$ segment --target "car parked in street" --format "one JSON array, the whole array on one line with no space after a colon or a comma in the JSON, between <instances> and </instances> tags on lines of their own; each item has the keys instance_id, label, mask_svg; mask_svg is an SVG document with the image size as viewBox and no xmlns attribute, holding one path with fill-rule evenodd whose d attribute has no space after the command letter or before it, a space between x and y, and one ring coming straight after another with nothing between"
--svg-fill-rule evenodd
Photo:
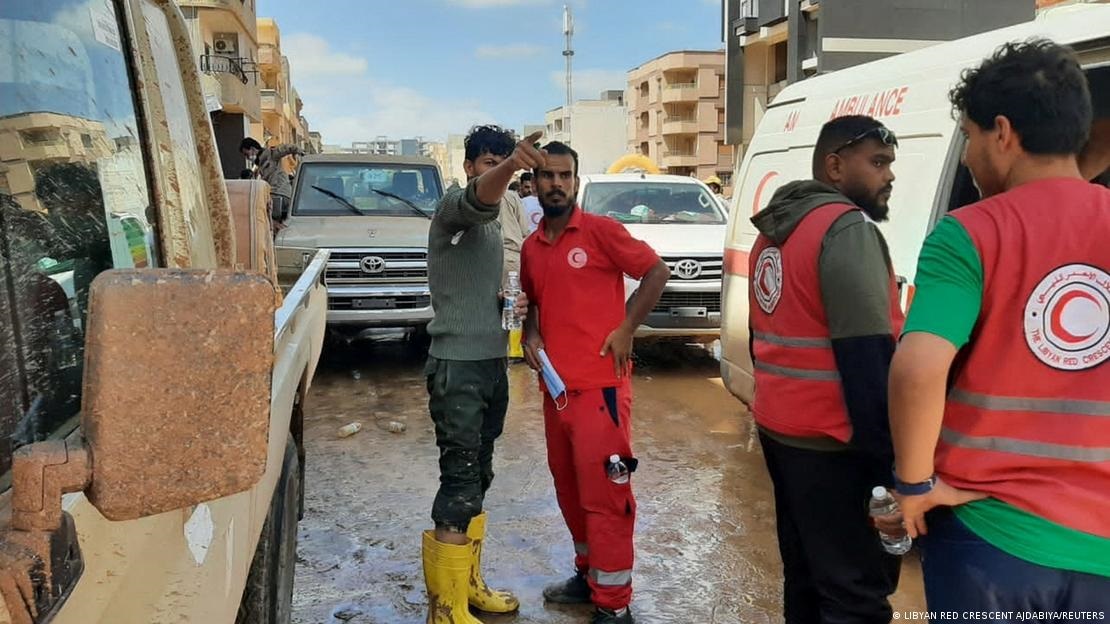
<instances>
[{"instance_id":1,"label":"car parked in street","mask_svg":"<svg viewBox=\"0 0 1110 624\"><path fill-rule=\"evenodd\" d=\"M295 275L318 248L332 251L324 277L328 293L328 323L332 331L357 332L369 327L423 327L433 318L427 274L427 241L430 222L444 190L436 163L429 158L362 154L306 155L298 170L290 214L277 238L279 275Z\"/></svg>"},{"instance_id":2,"label":"car parked in street","mask_svg":"<svg viewBox=\"0 0 1110 624\"><path fill-rule=\"evenodd\" d=\"M710 342L718 338L720 332L722 257L727 217L720 204L707 186L697 179L683 176L638 173L634 174L603 174L582 176L578 202L585 212L613 218L623 223L633 236L648 243L663 259L671 270L671 277L658 303L635 335L639 338L681 338L696 342ZM639 283L626 276L626 297L633 296Z\"/></svg>"}]
</instances>

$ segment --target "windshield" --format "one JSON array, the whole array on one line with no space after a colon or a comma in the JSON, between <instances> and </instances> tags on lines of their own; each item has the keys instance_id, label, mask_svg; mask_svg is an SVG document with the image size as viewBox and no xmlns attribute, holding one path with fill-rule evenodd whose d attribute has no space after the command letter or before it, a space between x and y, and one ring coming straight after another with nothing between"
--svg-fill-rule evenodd
<instances>
[{"instance_id":1,"label":"windshield","mask_svg":"<svg viewBox=\"0 0 1110 624\"><path fill-rule=\"evenodd\" d=\"M630 181L626 182L594 182L587 185L581 206L586 212L613 218L624 223L641 223L724 224L725 218L715 198L698 184L671 182Z\"/></svg>"},{"instance_id":2,"label":"windshield","mask_svg":"<svg viewBox=\"0 0 1110 624\"><path fill-rule=\"evenodd\" d=\"M352 206L360 213L369 216L420 217L413 207L430 216L434 211L442 193L438 172L434 166L343 163L306 163L300 169L297 194L293 214L303 216L354 216ZM346 200L348 205L336 199L332 194Z\"/></svg>"}]
</instances>

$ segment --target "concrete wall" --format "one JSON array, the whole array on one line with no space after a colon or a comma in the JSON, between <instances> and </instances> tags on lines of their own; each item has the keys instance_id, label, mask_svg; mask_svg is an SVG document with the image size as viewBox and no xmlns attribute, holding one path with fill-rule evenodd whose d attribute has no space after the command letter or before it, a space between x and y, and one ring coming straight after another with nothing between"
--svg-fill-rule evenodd
<instances>
[{"instance_id":1,"label":"concrete wall","mask_svg":"<svg viewBox=\"0 0 1110 624\"><path fill-rule=\"evenodd\" d=\"M857 65L936 42L955 39L1031 20L1035 13L1035 0L809 0L818 10L807 13L800 11L801 0L758 0L759 14L756 19L743 19L739 11L740 0L722 0L725 4L722 13L731 17L726 29L726 141L741 148L748 142L769 101L781 88L778 78L784 75L790 82L802 79L813 73L802 70L802 63L816 54L818 73L825 73ZM786 27L785 41L780 34L764 38L759 27L771 27L772 34ZM787 44L785 59L776 58L775 49L783 40ZM737 28L744 35L747 45L741 46Z\"/></svg>"},{"instance_id":2,"label":"concrete wall","mask_svg":"<svg viewBox=\"0 0 1110 624\"><path fill-rule=\"evenodd\" d=\"M837 2L823 2L819 18L821 46L819 69L824 72L845 68L887 56L892 53L867 51L853 52L834 52L824 49L828 38L911 40L925 41L952 40L1032 20L1035 15L1035 0L907 0L887 1L865 0L837 0Z\"/></svg>"}]
</instances>

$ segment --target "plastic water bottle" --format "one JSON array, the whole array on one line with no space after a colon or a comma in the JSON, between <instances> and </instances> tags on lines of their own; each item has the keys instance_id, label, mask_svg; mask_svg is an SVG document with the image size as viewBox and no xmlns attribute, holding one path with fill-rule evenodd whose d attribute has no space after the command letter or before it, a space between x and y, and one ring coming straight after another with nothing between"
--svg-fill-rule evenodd
<instances>
[{"instance_id":1,"label":"plastic water bottle","mask_svg":"<svg viewBox=\"0 0 1110 624\"><path fill-rule=\"evenodd\" d=\"M629 482L630 477L630 473L628 468L619 455L614 454L609 457L607 469L608 478L614 483L619 484L625 484Z\"/></svg>"},{"instance_id":2,"label":"plastic water bottle","mask_svg":"<svg viewBox=\"0 0 1110 624\"><path fill-rule=\"evenodd\" d=\"M507 283L503 291L502 329L509 331L521 329L522 325L521 320L516 312L516 301L521 291L521 287L518 273L511 270L508 274Z\"/></svg>"},{"instance_id":3,"label":"plastic water bottle","mask_svg":"<svg viewBox=\"0 0 1110 624\"><path fill-rule=\"evenodd\" d=\"M869 504L869 513L872 518L900 514L899 504L884 486L875 486L872 491L872 497ZM879 531L880 538L885 551L893 555L903 555L911 549L912 541L908 534L897 537Z\"/></svg>"}]
</instances>

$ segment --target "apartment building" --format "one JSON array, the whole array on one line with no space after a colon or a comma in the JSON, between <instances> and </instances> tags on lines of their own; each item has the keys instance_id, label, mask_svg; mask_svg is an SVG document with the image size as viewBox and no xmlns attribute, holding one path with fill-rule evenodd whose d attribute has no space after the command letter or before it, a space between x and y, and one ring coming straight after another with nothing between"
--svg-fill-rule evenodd
<instances>
[{"instance_id":1,"label":"apartment building","mask_svg":"<svg viewBox=\"0 0 1110 624\"><path fill-rule=\"evenodd\" d=\"M193 49L197 52L203 90L210 114L225 176L236 178L246 163L238 150L240 142L260 127L263 120L257 63L259 43L256 15L256 0L177 0L189 27Z\"/></svg>"},{"instance_id":2,"label":"apartment building","mask_svg":"<svg viewBox=\"0 0 1110 624\"><path fill-rule=\"evenodd\" d=\"M548 111L545 116L545 136L542 142L559 141L572 146L579 154L579 168L581 174L604 173L612 163L626 153L627 139L627 110L624 103L624 92L620 90L608 90L601 93L597 100L580 100L572 104L569 111L564 105Z\"/></svg>"},{"instance_id":3,"label":"apartment building","mask_svg":"<svg viewBox=\"0 0 1110 624\"><path fill-rule=\"evenodd\" d=\"M258 62L262 122L254 127L253 135L265 145L294 144L307 153L314 153L308 121L303 114L303 102L293 83L289 59L282 52L280 27L274 19L264 17L256 19L259 45ZM288 157L283 163L287 171L293 172L294 160Z\"/></svg>"},{"instance_id":4,"label":"apartment building","mask_svg":"<svg viewBox=\"0 0 1110 624\"><path fill-rule=\"evenodd\" d=\"M628 75L627 97L629 118L627 133L627 152L648 155L665 173L695 176L702 179L715 175L721 178L729 194L734 163L733 148L724 141L725 51L676 51L665 54L630 71Z\"/></svg>"},{"instance_id":5,"label":"apartment building","mask_svg":"<svg viewBox=\"0 0 1110 624\"><path fill-rule=\"evenodd\" d=\"M935 44L1031 20L1037 5L1054 2L1049 0L947 0L943 2L916 0L893 2L873 0L723 0L722 5L723 28L722 35L727 49L725 123L727 144L738 147L737 159L741 157L766 107L787 84L822 73L826 73Z\"/></svg>"}]
</instances>

